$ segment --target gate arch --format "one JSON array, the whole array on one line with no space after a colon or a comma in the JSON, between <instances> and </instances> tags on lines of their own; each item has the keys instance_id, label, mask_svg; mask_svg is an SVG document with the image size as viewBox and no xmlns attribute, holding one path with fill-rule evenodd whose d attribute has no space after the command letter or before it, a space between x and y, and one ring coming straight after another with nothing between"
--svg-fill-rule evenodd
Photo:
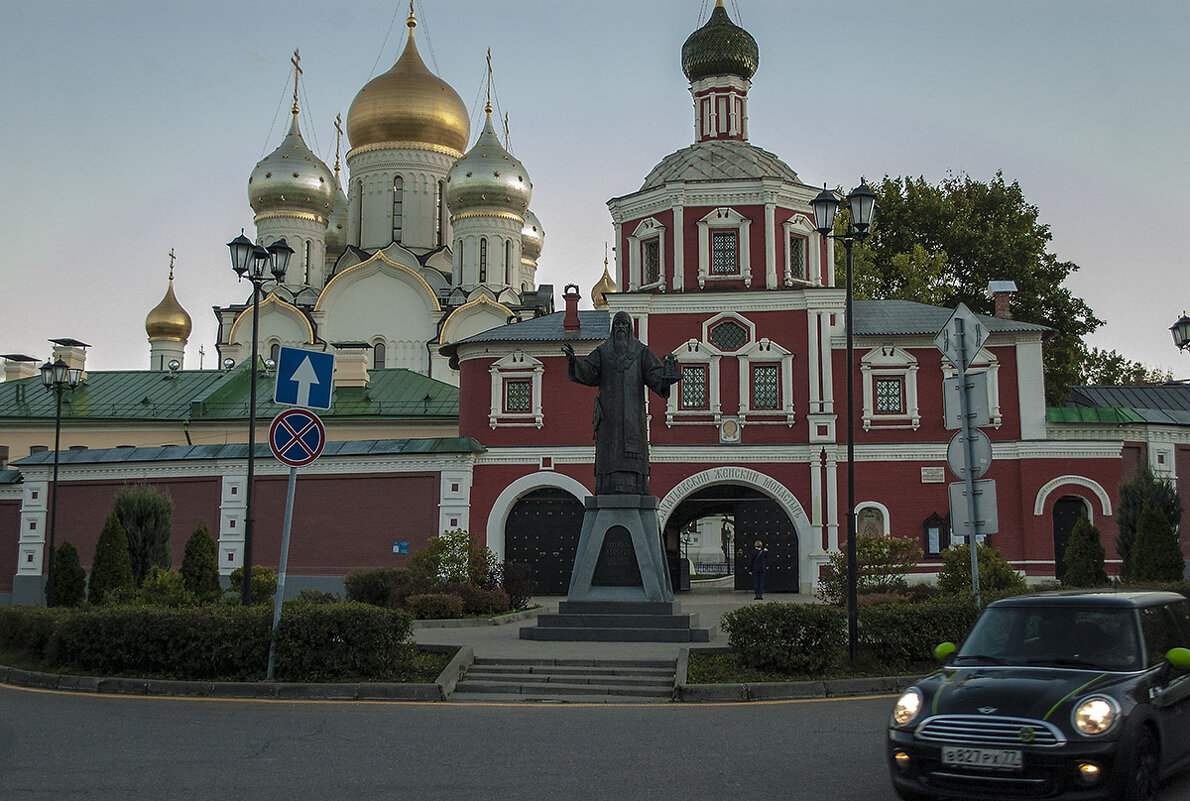
<instances>
[{"instance_id":1,"label":"gate arch","mask_svg":"<svg viewBox=\"0 0 1190 801\"><path fill-rule=\"evenodd\" d=\"M534 592L543 595L567 594L584 513L583 499L590 494L582 484L572 478L552 472L543 471L522 477L511 483L496 499L487 521L487 546L502 560L523 562L532 565L537 586Z\"/></svg>"}]
</instances>

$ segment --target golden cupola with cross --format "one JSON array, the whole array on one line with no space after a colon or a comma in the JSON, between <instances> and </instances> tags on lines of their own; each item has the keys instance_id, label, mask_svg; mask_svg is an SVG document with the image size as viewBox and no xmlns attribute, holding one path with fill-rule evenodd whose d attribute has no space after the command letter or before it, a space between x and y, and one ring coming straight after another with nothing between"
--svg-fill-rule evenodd
<instances>
[{"instance_id":1,"label":"golden cupola with cross","mask_svg":"<svg viewBox=\"0 0 1190 801\"><path fill-rule=\"evenodd\" d=\"M174 250L170 250L170 268L168 286L164 297L146 316L145 327L150 345L151 360L150 369L162 371L171 369L171 362L176 362L175 370L183 368L184 350L193 327L191 317L177 300L174 290Z\"/></svg>"}]
</instances>

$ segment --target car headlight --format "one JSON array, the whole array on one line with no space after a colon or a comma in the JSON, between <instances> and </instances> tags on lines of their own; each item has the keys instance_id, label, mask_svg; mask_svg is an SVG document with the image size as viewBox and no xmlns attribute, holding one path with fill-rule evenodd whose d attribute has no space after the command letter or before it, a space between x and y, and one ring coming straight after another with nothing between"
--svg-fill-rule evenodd
<instances>
[{"instance_id":1,"label":"car headlight","mask_svg":"<svg viewBox=\"0 0 1190 801\"><path fill-rule=\"evenodd\" d=\"M893 709L892 718L895 725L904 726L911 722L918 714L922 705L922 695L920 690L915 687L905 692L897 701Z\"/></svg>"},{"instance_id":2,"label":"car headlight","mask_svg":"<svg viewBox=\"0 0 1190 801\"><path fill-rule=\"evenodd\" d=\"M1114 699L1107 696L1098 695L1089 697L1081 701L1074 710L1072 714L1072 722L1074 726L1080 733L1090 736L1100 735L1110 731L1120 717L1120 707Z\"/></svg>"}]
</instances>

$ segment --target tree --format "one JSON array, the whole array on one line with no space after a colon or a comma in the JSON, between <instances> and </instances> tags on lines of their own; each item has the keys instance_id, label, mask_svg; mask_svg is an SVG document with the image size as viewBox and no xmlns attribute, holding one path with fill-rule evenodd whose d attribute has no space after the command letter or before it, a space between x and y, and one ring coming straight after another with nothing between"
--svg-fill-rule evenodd
<instances>
[{"instance_id":1,"label":"tree","mask_svg":"<svg viewBox=\"0 0 1190 801\"><path fill-rule=\"evenodd\" d=\"M140 588L153 565L169 569L172 561L168 545L171 532L172 501L169 495L146 484L126 485L117 495L112 506L127 536L135 585Z\"/></svg>"},{"instance_id":2,"label":"tree","mask_svg":"<svg viewBox=\"0 0 1190 801\"><path fill-rule=\"evenodd\" d=\"M1026 580L1010 566L996 549L978 544L977 553L980 595L990 592L996 594L1009 595L1026 590ZM970 550L967 544L944 550L941 556L943 564L938 574L937 585L940 592L950 595L969 593L972 586Z\"/></svg>"},{"instance_id":3,"label":"tree","mask_svg":"<svg viewBox=\"0 0 1190 801\"><path fill-rule=\"evenodd\" d=\"M1139 518L1146 503L1166 520L1172 529L1179 527L1183 512L1181 500L1172 481L1158 478L1146 467L1133 478L1119 486L1119 503L1116 513L1118 532L1116 540L1116 549L1122 561L1121 573L1124 578L1132 578L1131 568L1133 543L1136 537Z\"/></svg>"},{"instance_id":4,"label":"tree","mask_svg":"<svg viewBox=\"0 0 1190 801\"><path fill-rule=\"evenodd\" d=\"M1014 320L1045 325L1055 329L1056 335L1045 343L1044 359L1047 402L1054 406L1065 403L1071 386L1081 383L1085 347L1081 338L1103 325L1087 304L1062 284L1079 267L1047 251L1052 237L1049 227L1039 221L1039 208L1027 202L1018 182L1007 183L999 171L992 180L984 184L965 175L947 177L935 186L921 178L887 177L875 187L877 203L871 236L855 249L854 292L858 298L898 298L953 308L962 301L975 313L991 314L995 311L986 287L991 280L1013 280L1019 288L1013 303ZM846 274L843 248L838 250L837 275Z\"/></svg>"},{"instance_id":5,"label":"tree","mask_svg":"<svg viewBox=\"0 0 1190 801\"><path fill-rule=\"evenodd\" d=\"M1172 582L1182 580L1184 573L1184 560L1175 530L1161 513L1145 502L1136 525L1136 535L1132 550L1132 568L1129 579L1134 582Z\"/></svg>"},{"instance_id":6,"label":"tree","mask_svg":"<svg viewBox=\"0 0 1190 801\"><path fill-rule=\"evenodd\" d=\"M1133 385L1151 386L1164 384L1173 380L1173 373L1129 360L1114 350L1106 351L1096 348L1089 348L1085 353L1080 384L1104 386Z\"/></svg>"},{"instance_id":7,"label":"tree","mask_svg":"<svg viewBox=\"0 0 1190 801\"><path fill-rule=\"evenodd\" d=\"M134 588L134 583L127 537L114 510L109 515L101 532L96 547L88 590L88 599L93 604L102 604L124 595L128 595Z\"/></svg>"},{"instance_id":8,"label":"tree","mask_svg":"<svg viewBox=\"0 0 1190 801\"><path fill-rule=\"evenodd\" d=\"M1108 579L1104 569L1105 551L1100 540L1100 531L1089 522L1087 515L1083 514L1076 523L1067 543L1064 557L1066 571L1060 582L1065 586L1074 587L1093 587L1107 585Z\"/></svg>"},{"instance_id":9,"label":"tree","mask_svg":"<svg viewBox=\"0 0 1190 801\"><path fill-rule=\"evenodd\" d=\"M200 602L204 603L218 600L222 592L219 576L217 546L205 523L201 523L186 543L180 571L186 589Z\"/></svg>"},{"instance_id":10,"label":"tree","mask_svg":"<svg viewBox=\"0 0 1190 801\"><path fill-rule=\"evenodd\" d=\"M922 553L916 541L910 538L866 534L857 534L856 545L857 567L857 594L890 593L906 590L907 585L905 577L916 564ZM841 605L845 603L847 595L847 555L843 550L831 554L828 563L821 569L818 597L826 603Z\"/></svg>"},{"instance_id":11,"label":"tree","mask_svg":"<svg viewBox=\"0 0 1190 801\"><path fill-rule=\"evenodd\" d=\"M82 604L85 598L86 573L82 567L77 549L69 542L64 542L54 551L54 564L53 581L47 588L47 606L77 606Z\"/></svg>"}]
</instances>

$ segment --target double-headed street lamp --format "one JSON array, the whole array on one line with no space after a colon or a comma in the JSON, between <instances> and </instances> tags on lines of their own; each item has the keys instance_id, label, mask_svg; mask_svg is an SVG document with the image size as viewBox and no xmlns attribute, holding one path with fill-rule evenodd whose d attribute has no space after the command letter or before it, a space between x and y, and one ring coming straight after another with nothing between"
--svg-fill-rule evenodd
<instances>
[{"instance_id":1,"label":"double-headed street lamp","mask_svg":"<svg viewBox=\"0 0 1190 801\"><path fill-rule=\"evenodd\" d=\"M61 357L52 363L48 361L40 367L41 379L46 389L56 393L55 431L52 488L50 499L50 512L46 592L47 606L53 602L53 573L55 550L56 513L59 466L60 439L63 395L66 389L74 390L81 382L82 368L71 368Z\"/></svg>"},{"instance_id":2,"label":"double-headed street lamp","mask_svg":"<svg viewBox=\"0 0 1190 801\"><path fill-rule=\"evenodd\" d=\"M257 408L258 323L261 286L268 280L275 280L278 284L283 281L293 249L289 247L283 238L273 242L267 249L255 244L242 233L228 244L233 268L240 279L247 277L253 285L252 312L252 340L250 370L250 392L247 469L246 504L246 515L244 533L242 600L244 607L251 604L251 560L254 508L255 431Z\"/></svg>"},{"instance_id":3,"label":"double-headed street lamp","mask_svg":"<svg viewBox=\"0 0 1190 801\"><path fill-rule=\"evenodd\" d=\"M843 241L846 252L846 285L845 308L846 353L847 518L848 608L848 651L850 665L855 666L857 660L858 622L856 531L854 457L854 376L853 353L853 243L865 239L869 234L876 201L876 194L862 181L847 197L850 208L850 231L837 235L833 233L835 218L840 202L836 194L825 188L811 203L815 216L816 228L824 239L833 238Z\"/></svg>"}]
</instances>

